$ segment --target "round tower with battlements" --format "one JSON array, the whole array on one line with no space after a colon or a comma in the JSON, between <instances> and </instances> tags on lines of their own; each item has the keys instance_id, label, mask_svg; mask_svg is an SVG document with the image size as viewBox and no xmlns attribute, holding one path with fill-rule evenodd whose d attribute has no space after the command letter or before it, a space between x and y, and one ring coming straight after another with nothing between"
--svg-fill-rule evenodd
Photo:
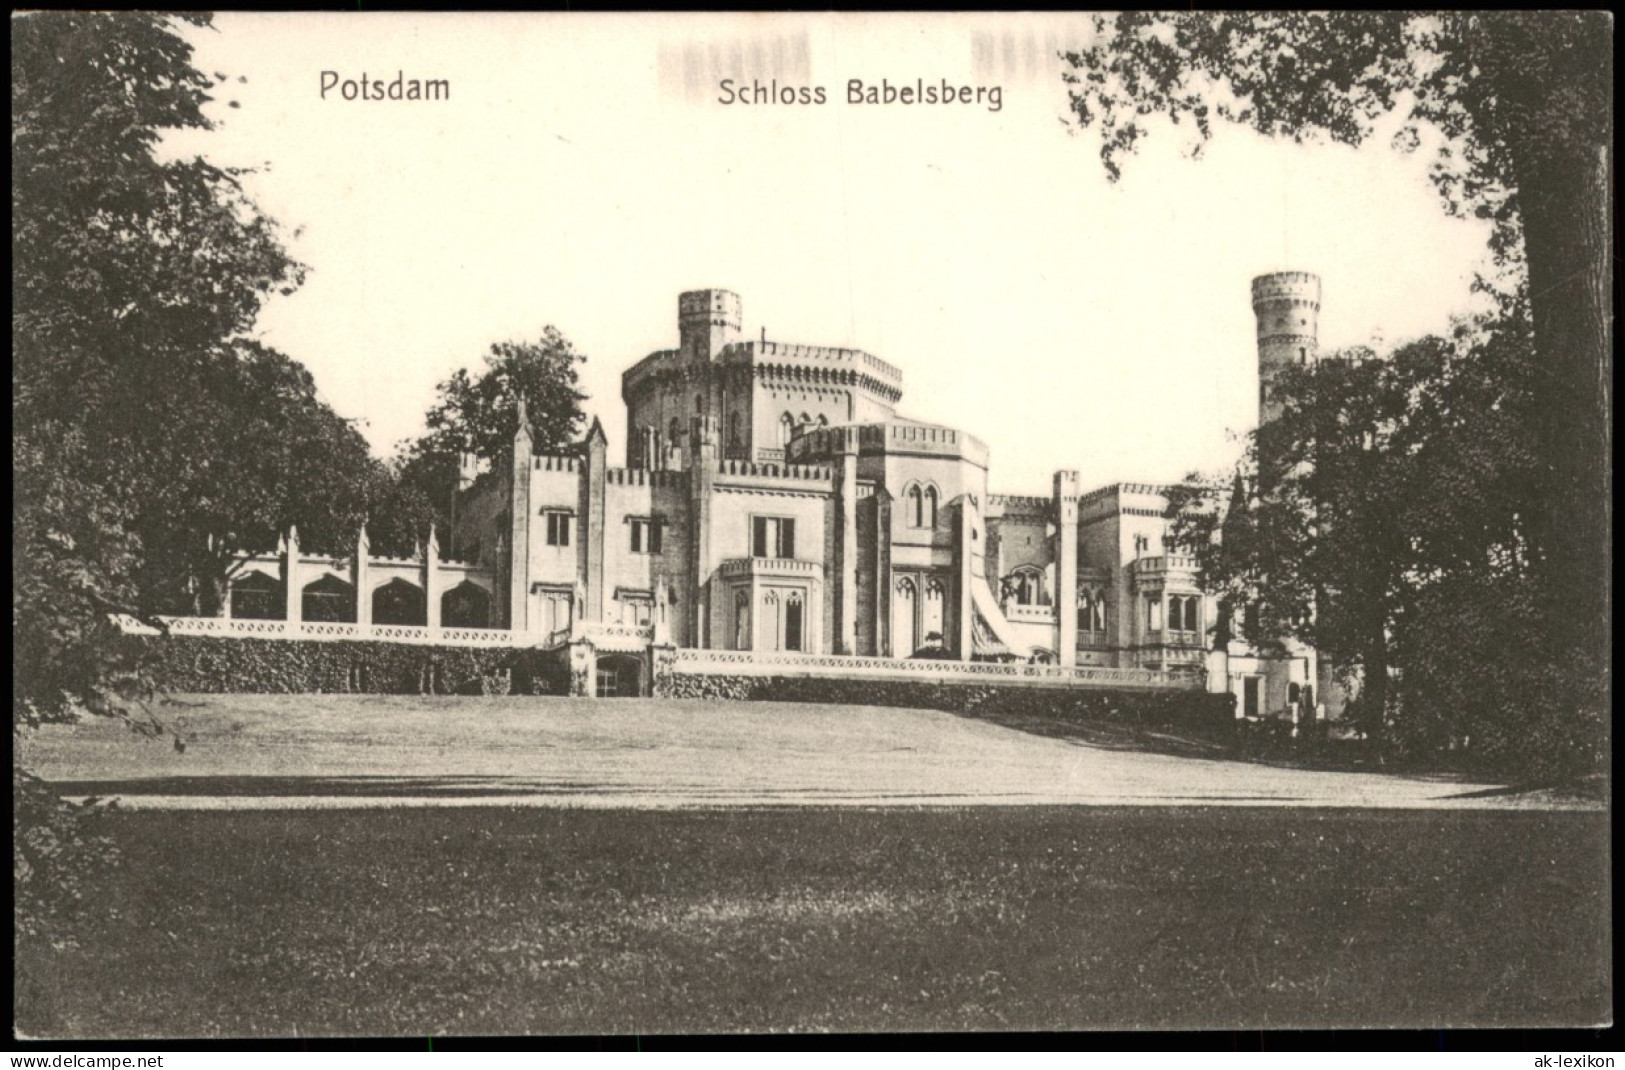
<instances>
[{"instance_id":1,"label":"round tower with battlements","mask_svg":"<svg viewBox=\"0 0 1625 1070\"><path fill-rule=\"evenodd\" d=\"M1318 316L1321 298L1321 279L1309 272L1287 271L1258 276L1252 280L1252 306L1256 317L1259 379L1259 424L1266 423L1280 414L1280 404L1275 395L1275 381L1282 368L1291 365L1306 365L1315 361L1318 355Z\"/></svg>"},{"instance_id":2,"label":"round tower with battlements","mask_svg":"<svg viewBox=\"0 0 1625 1070\"><path fill-rule=\"evenodd\" d=\"M679 316L680 350L684 360L711 361L726 345L739 340L741 327L741 299L736 293L721 288L685 292L679 295Z\"/></svg>"}]
</instances>

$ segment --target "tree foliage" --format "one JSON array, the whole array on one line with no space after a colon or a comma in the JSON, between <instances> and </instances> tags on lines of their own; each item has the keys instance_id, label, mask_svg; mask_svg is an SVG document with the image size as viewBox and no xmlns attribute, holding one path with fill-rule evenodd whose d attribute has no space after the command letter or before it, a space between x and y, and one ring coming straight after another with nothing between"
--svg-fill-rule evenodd
<instances>
[{"instance_id":1,"label":"tree foliage","mask_svg":"<svg viewBox=\"0 0 1625 1070\"><path fill-rule=\"evenodd\" d=\"M247 337L261 305L272 293L292 291L303 275L281 246L278 228L245 196L237 174L199 159L164 159L159 142L167 129L208 127L202 109L214 84L190 65L190 49L165 15L44 13L16 20L13 29L14 428L20 457L32 464L20 506L38 540L64 546L51 503L92 492L109 506L88 515L117 522L102 538L72 536L79 557L108 548L80 578L106 577L106 599L140 612L214 612L236 551L269 548L289 525L298 522L309 546L347 550L364 515L382 508L386 530L427 518L423 504L400 500L390 474L369 452L362 437L321 400L305 368ZM33 607L68 631L72 593L35 585ZM30 580L43 584L52 574L30 570Z\"/></svg>"},{"instance_id":2,"label":"tree foliage","mask_svg":"<svg viewBox=\"0 0 1625 1070\"><path fill-rule=\"evenodd\" d=\"M1113 181L1156 116L1195 126L1194 155L1221 120L1300 141L1319 135L1356 146L1371 136L1380 118L1397 113L1407 118L1397 141L1402 149L1431 145L1433 178L1448 211L1494 221L1493 250L1515 293L1526 300L1543 373L1534 379L1539 497L1522 519L1547 621L1605 665L1611 560L1611 315L1609 279L1612 130L1612 24L1604 12L1137 13L1095 16L1095 36L1089 48L1067 55L1072 111L1082 126L1099 129L1103 164Z\"/></svg>"},{"instance_id":3,"label":"tree foliage","mask_svg":"<svg viewBox=\"0 0 1625 1070\"><path fill-rule=\"evenodd\" d=\"M360 514L381 502L408 516L411 508L352 427L325 406L302 366L250 339L255 318L267 298L296 288L304 273L283 248L276 223L256 208L235 173L198 158L166 159L160 143L166 131L210 126L203 109L217 83L196 70L176 21L206 27L209 16L41 11L12 19L14 627L14 730L83 711L121 716L146 731L157 724L130 711L151 692L109 620L109 613L210 612L217 606L233 551L271 546L277 533L296 520L317 545L351 539ZM49 885L73 897L75 867L99 850L85 810L47 806L48 791L14 767L18 895L42 925L54 916Z\"/></svg>"},{"instance_id":4,"label":"tree foliage","mask_svg":"<svg viewBox=\"0 0 1625 1070\"><path fill-rule=\"evenodd\" d=\"M442 524L450 524L452 495L466 456L499 466L507 463L518 427L519 401L523 399L534 451L555 453L572 447L579 438L584 420L581 403L587 397L579 390L579 367L586 360L555 327L548 326L538 340L531 342L510 341L493 344L479 373L462 368L437 386L437 400L426 415L427 434L404 445L400 463L401 480L421 492L434 506Z\"/></svg>"},{"instance_id":5,"label":"tree foliage","mask_svg":"<svg viewBox=\"0 0 1625 1070\"><path fill-rule=\"evenodd\" d=\"M1516 771L1591 771L1600 761L1601 728L1591 687L1598 673L1565 649L1544 610L1530 532L1540 497L1537 370L1528 319L1514 307L1502 315L1459 324L1452 336L1420 338L1383 357L1363 348L1332 354L1316 364L1285 369L1277 384L1282 413L1255 433L1238 478L1193 478L1170 495L1173 542L1196 557L1205 583L1228 605L1256 607L1256 640L1290 636L1312 644L1360 675L1355 717L1367 732L1392 744L1420 749L1468 748L1478 757Z\"/></svg>"},{"instance_id":6,"label":"tree foliage","mask_svg":"<svg viewBox=\"0 0 1625 1070\"><path fill-rule=\"evenodd\" d=\"M437 401L425 417L429 432L422 441L425 452L439 453L469 452L491 462L509 455L518 426L518 401L524 399L534 450L561 450L573 444L581 433L583 393L579 389L579 366L586 360L556 328L548 326L538 341L494 343L484 359L484 370L476 375L463 368L437 386Z\"/></svg>"}]
</instances>

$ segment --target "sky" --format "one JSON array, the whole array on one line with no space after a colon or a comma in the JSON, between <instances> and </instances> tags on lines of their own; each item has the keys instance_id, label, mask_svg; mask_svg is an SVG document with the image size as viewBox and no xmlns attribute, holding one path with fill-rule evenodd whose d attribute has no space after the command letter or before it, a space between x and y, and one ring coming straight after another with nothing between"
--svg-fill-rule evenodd
<instances>
[{"instance_id":1,"label":"sky","mask_svg":"<svg viewBox=\"0 0 1625 1070\"><path fill-rule=\"evenodd\" d=\"M359 427L381 456L420 430L437 382L480 361L494 341L534 339L553 324L585 354L586 412L603 420L615 464L625 439L620 372L653 350L676 346L678 292L718 286L741 294L745 337L866 349L904 371L903 415L969 430L991 446L991 490L1046 494L1055 469L1077 469L1085 489L1120 481L1162 482L1231 465L1256 417L1256 358L1250 278L1274 270L1310 270L1323 276L1322 347L1399 341L1441 329L1472 306L1470 280L1486 261L1486 226L1448 218L1426 176L1427 154L1401 155L1379 136L1363 147L1277 142L1221 126L1200 159L1189 158L1188 128L1156 129L1113 186L1100 165L1096 131L1071 128L1058 50L1086 39L1084 20L1054 16L219 14L212 30L188 31L199 69L228 76L209 112L218 129L171 138L168 149L256 170L243 181L309 274L302 288L265 306L258 337L308 366L325 400ZM847 82L1000 87L1000 104L850 105ZM446 79L449 100L344 101L341 84L322 96L323 71L343 80ZM723 80L825 88L824 105L723 104Z\"/></svg>"}]
</instances>

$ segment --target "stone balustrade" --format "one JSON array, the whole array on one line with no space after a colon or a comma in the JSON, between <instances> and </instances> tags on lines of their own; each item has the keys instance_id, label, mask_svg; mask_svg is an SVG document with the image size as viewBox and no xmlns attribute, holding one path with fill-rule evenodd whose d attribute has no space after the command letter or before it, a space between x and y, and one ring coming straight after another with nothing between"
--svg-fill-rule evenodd
<instances>
[{"instance_id":1,"label":"stone balustrade","mask_svg":"<svg viewBox=\"0 0 1625 1070\"><path fill-rule=\"evenodd\" d=\"M1173 572L1196 573L1199 568L1199 563L1194 557L1173 555L1159 555L1140 558L1134 561L1131 566L1134 573L1142 575Z\"/></svg>"},{"instance_id":2,"label":"stone balustrade","mask_svg":"<svg viewBox=\"0 0 1625 1070\"><path fill-rule=\"evenodd\" d=\"M676 673L791 676L829 676L886 679L902 679L948 683L1008 683L1066 687L1134 687L1192 689L1204 686L1200 674L1156 670L974 662L803 654L784 652L728 651L679 648L671 652L670 669Z\"/></svg>"},{"instance_id":3,"label":"stone balustrade","mask_svg":"<svg viewBox=\"0 0 1625 1070\"><path fill-rule=\"evenodd\" d=\"M1010 602L1004 605L1003 610L1006 619L1012 623L1024 623L1054 625L1056 621L1055 607L1051 605L1027 605Z\"/></svg>"},{"instance_id":4,"label":"stone balustrade","mask_svg":"<svg viewBox=\"0 0 1625 1070\"><path fill-rule=\"evenodd\" d=\"M158 617L159 621L174 635L232 638L319 641L375 641L430 645L487 647L533 646L537 637L501 629L410 626L332 622L269 620L205 617ZM159 630L141 624L133 619L121 617L114 620L126 633L155 635Z\"/></svg>"}]
</instances>

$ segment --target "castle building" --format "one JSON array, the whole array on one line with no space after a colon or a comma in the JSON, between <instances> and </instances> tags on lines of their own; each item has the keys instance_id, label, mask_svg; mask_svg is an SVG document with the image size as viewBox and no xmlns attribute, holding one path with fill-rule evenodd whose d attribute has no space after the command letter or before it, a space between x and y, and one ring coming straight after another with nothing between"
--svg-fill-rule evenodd
<instances>
[{"instance_id":1,"label":"castle building","mask_svg":"<svg viewBox=\"0 0 1625 1070\"><path fill-rule=\"evenodd\" d=\"M522 414L509 469L487 473L460 497L452 543L472 559L450 562L431 544L414 560L368 559L363 537L350 568L300 555L293 532L276 554L248 560L230 600L232 616L364 622L373 628L496 629L529 645L576 649L596 670L593 686L600 695L647 693L654 647L793 658L797 655L1033 664L1204 676L1208 690L1234 692L1240 716L1313 716L1324 675L1314 651L1300 645L1249 643L1236 627L1219 628L1217 604L1198 587L1195 561L1168 549L1164 488L1131 482L1084 491L1074 470L1056 471L1047 495L991 493L988 445L963 430L900 416L901 370L862 350L745 338L739 295L714 288L679 295L677 348L651 353L622 374L627 418L626 465L610 466L604 429L596 419L579 447L561 454L535 452ZM1314 275L1292 271L1254 279L1262 420L1277 412L1271 388L1282 365L1315 360L1320 283Z\"/></svg>"}]
</instances>

